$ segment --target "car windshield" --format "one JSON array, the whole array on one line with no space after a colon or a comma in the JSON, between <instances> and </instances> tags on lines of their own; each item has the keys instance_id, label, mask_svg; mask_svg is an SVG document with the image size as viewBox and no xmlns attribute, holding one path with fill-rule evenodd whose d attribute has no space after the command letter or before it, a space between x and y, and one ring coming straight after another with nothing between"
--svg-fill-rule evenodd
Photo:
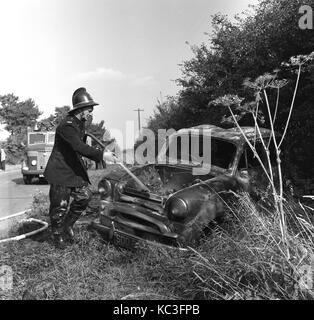
<instances>
[{"instance_id":1,"label":"car windshield","mask_svg":"<svg viewBox=\"0 0 314 320\"><path fill-rule=\"evenodd\" d=\"M239 170L244 169L253 169L261 167L261 165L259 161L257 156L256 156L248 145L246 145L239 162L238 167ZM266 153L262 143L258 142L255 146L256 152L265 167L268 168L268 162ZM273 142L271 142L269 146L270 156L270 160L272 165L276 164L275 154L276 155Z\"/></svg>"},{"instance_id":2,"label":"car windshield","mask_svg":"<svg viewBox=\"0 0 314 320\"><path fill-rule=\"evenodd\" d=\"M30 133L29 136L29 143L30 145L34 144L38 144L45 143L45 134L41 133Z\"/></svg>"},{"instance_id":3,"label":"car windshield","mask_svg":"<svg viewBox=\"0 0 314 320\"><path fill-rule=\"evenodd\" d=\"M232 165L235 153L236 153L236 146L228 141L222 140L210 136L187 134L180 135L170 138L169 146L166 151L166 156L172 163L176 162L178 163L187 162L194 165L200 165L204 164L213 165L224 169L228 169Z\"/></svg>"}]
</instances>

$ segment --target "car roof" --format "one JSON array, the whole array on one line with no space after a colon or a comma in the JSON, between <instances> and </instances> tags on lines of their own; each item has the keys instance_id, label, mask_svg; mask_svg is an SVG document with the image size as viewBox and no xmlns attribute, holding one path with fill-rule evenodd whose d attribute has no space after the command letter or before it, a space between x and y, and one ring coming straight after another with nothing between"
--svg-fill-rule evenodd
<instances>
[{"instance_id":1,"label":"car roof","mask_svg":"<svg viewBox=\"0 0 314 320\"><path fill-rule=\"evenodd\" d=\"M228 129L223 128L213 125L199 125L193 127L180 129L176 134L185 134L189 133L200 134L201 131L205 135L225 140L236 143L240 143L246 141L242 134L240 130L236 127ZM258 138L259 136L258 132L256 131L254 127L241 127L241 128L250 142ZM264 128L260 128L260 131L263 138L270 137L271 135L271 130Z\"/></svg>"}]
</instances>

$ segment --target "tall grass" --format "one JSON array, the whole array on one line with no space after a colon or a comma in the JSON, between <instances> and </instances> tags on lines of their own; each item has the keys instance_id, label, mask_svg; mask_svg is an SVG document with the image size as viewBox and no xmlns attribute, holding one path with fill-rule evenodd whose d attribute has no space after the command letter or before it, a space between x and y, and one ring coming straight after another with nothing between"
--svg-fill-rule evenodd
<instances>
[{"instance_id":1,"label":"tall grass","mask_svg":"<svg viewBox=\"0 0 314 320\"><path fill-rule=\"evenodd\" d=\"M314 248L313 244L314 234L313 221L307 212L303 211L299 205L291 201L284 201L284 209L287 220L287 241L282 241L280 226L278 222L278 215L258 207L247 194L241 194L235 203L229 206L229 211L224 223L214 229L214 234L197 249L191 249L194 255L190 258L193 263L193 273L199 280L199 288L205 296L215 299L314 299L314 292L312 286L312 269L314 265Z\"/></svg>"}]
</instances>

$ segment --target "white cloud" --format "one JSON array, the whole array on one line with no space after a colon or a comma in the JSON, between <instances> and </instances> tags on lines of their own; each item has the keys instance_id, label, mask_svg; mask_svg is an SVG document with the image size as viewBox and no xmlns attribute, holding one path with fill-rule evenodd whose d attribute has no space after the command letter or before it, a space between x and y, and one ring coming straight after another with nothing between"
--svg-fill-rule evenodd
<instances>
[{"instance_id":1,"label":"white cloud","mask_svg":"<svg viewBox=\"0 0 314 320\"><path fill-rule=\"evenodd\" d=\"M114 70L110 68L97 68L96 70L80 73L74 77L79 80L92 80L96 79L115 80L124 80L128 78L128 76L120 71Z\"/></svg>"},{"instance_id":2,"label":"white cloud","mask_svg":"<svg viewBox=\"0 0 314 320\"><path fill-rule=\"evenodd\" d=\"M80 80L78 81L89 80L100 80L123 81L127 81L130 85L139 86L145 86L150 85L154 83L154 78L151 76L147 76L139 77L134 75L126 74L118 70L116 70L109 68L100 67L95 70L80 73L74 76L74 80Z\"/></svg>"}]
</instances>

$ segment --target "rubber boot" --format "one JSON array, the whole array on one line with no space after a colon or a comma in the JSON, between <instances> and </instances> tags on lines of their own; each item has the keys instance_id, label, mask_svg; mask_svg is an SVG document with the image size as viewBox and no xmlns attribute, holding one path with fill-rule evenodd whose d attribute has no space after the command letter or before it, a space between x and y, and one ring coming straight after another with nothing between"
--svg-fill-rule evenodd
<instances>
[{"instance_id":1,"label":"rubber boot","mask_svg":"<svg viewBox=\"0 0 314 320\"><path fill-rule=\"evenodd\" d=\"M75 242L75 236L74 232L73 227L75 223L78 219L78 217L69 212L65 218L64 225L64 229L63 229L66 241L72 244Z\"/></svg>"},{"instance_id":2,"label":"rubber boot","mask_svg":"<svg viewBox=\"0 0 314 320\"><path fill-rule=\"evenodd\" d=\"M55 214L51 216L51 228L53 237L53 241L56 248L63 250L66 246L65 241L63 235L63 213L61 212L62 213L58 212L60 213L55 213Z\"/></svg>"},{"instance_id":3,"label":"rubber boot","mask_svg":"<svg viewBox=\"0 0 314 320\"><path fill-rule=\"evenodd\" d=\"M54 233L56 234L53 234L54 242L55 247L61 250L64 250L66 248L66 244L64 239L62 235L63 234L58 233Z\"/></svg>"}]
</instances>

